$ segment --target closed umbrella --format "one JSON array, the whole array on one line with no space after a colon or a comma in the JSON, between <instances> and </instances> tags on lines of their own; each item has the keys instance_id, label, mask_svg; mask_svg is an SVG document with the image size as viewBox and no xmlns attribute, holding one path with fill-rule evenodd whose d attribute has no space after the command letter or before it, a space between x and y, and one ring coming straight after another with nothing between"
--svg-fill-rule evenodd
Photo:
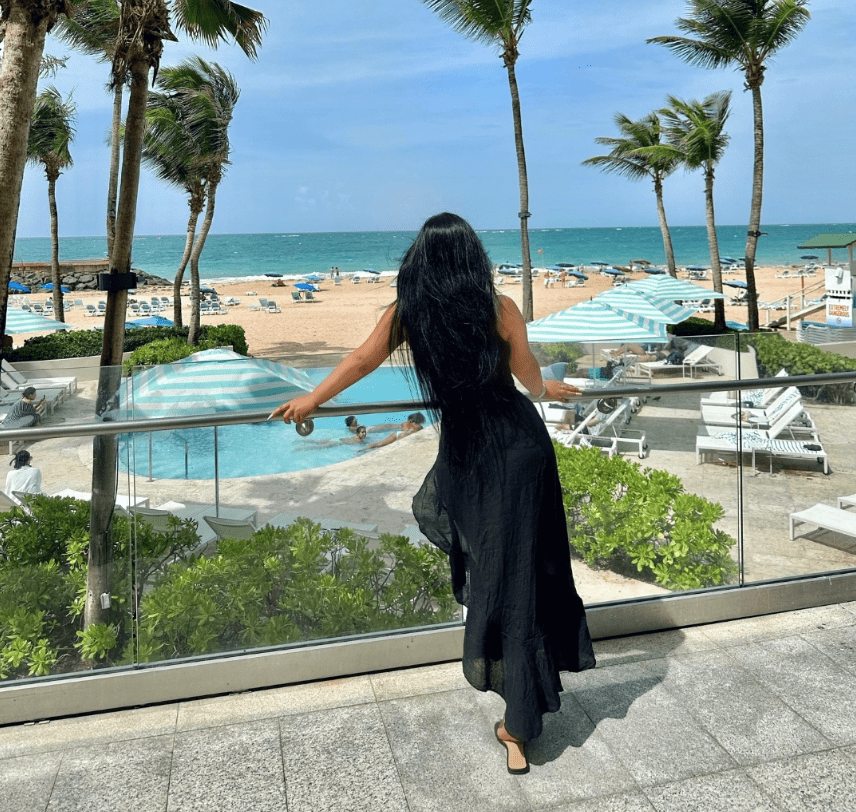
<instances>
[{"instance_id":1,"label":"closed umbrella","mask_svg":"<svg viewBox=\"0 0 856 812\"><path fill-rule=\"evenodd\" d=\"M364 268L363 271L369 273L377 275L380 275L380 271L378 271L373 268Z\"/></svg>"},{"instance_id":2,"label":"closed umbrella","mask_svg":"<svg viewBox=\"0 0 856 812\"><path fill-rule=\"evenodd\" d=\"M6 317L6 333L10 335L35 332L43 332L74 328L70 325L18 308L8 307Z\"/></svg>"},{"instance_id":3,"label":"closed umbrella","mask_svg":"<svg viewBox=\"0 0 856 812\"><path fill-rule=\"evenodd\" d=\"M722 282L723 284L731 287L743 289L747 289L748 287L746 282L742 280L730 280Z\"/></svg>"},{"instance_id":4,"label":"closed umbrella","mask_svg":"<svg viewBox=\"0 0 856 812\"><path fill-rule=\"evenodd\" d=\"M20 292L24 292L29 293L30 289L22 284L14 280L10 281L8 286L9 290Z\"/></svg>"},{"instance_id":5,"label":"closed umbrella","mask_svg":"<svg viewBox=\"0 0 856 812\"><path fill-rule=\"evenodd\" d=\"M216 349L198 352L178 362L155 366L123 380L119 402L128 417L141 418L170 416L179 413L185 415L235 411L244 409L271 410L284 402L313 389L314 385L309 377L301 370L290 368L272 361L242 356L229 350Z\"/></svg>"},{"instance_id":6,"label":"closed umbrella","mask_svg":"<svg viewBox=\"0 0 856 812\"><path fill-rule=\"evenodd\" d=\"M528 325L528 336L530 341L547 343L564 342L648 341L662 342L667 340L665 322L655 320L615 307L599 297L534 321Z\"/></svg>"},{"instance_id":7,"label":"closed umbrella","mask_svg":"<svg viewBox=\"0 0 856 812\"><path fill-rule=\"evenodd\" d=\"M41 288L47 290L53 290L53 283L46 283L41 285ZM62 293L69 293L70 291L66 286L60 285Z\"/></svg>"},{"instance_id":8,"label":"closed umbrella","mask_svg":"<svg viewBox=\"0 0 856 812\"><path fill-rule=\"evenodd\" d=\"M627 289L632 290L641 289L659 298L675 300L693 300L703 298L713 299L718 298L729 298L726 294L718 293L704 287L666 275L645 278L628 284Z\"/></svg>"}]
</instances>

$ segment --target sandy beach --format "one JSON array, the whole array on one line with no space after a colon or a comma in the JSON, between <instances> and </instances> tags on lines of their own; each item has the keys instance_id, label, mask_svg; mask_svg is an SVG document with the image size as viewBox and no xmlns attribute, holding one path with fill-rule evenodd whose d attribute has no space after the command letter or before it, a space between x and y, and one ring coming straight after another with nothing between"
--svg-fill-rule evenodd
<instances>
[{"instance_id":1,"label":"sandy beach","mask_svg":"<svg viewBox=\"0 0 856 812\"><path fill-rule=\"evenodd\" d=\"M358 346L371 331L384 307L395 300L395 288L390 286L391 277L383 277L380 282L355 284L346 278L338 286L327 280L321 283L314 303L293 303L291 295L292 287L275 287L268 281L222 283L212 280L207 283L216 289L222 301L233 296L241 304L229 307L227 315L203 316L203 324L235 323L244 327L251 355L277 357L345 352ZM566 288L557 285L545 288L542 275L533 280L534 314L536 319L591 298L611 287L612 277L591 273L585 286ZM796 278L778 278L784 269L780 267L756 268L760 301L772 301L789 293L799 294L803 280ZM89 317L79 306L66 313L66 321L79 329L92 329L101 321L101 317ZM172 295L172 287L148 287L138 289L135 299L147 302L152 295ZM100 292L81 293L72 291L66 298L95 304L106 297ZM522 286L518 283L505 283L498 288L520 305ZM746 323L746 306L727 306L726 319ZM269 313L255 308L260 297L275 300L281 309L281 313ZM189 316L189 297L182 296L185 324ZM823 278L819 275L804 279L806 289ZM745 279L745 275L739 272L725 276L726 280ZM32 302L44 302L43 296L31 295L23 298ZM712 290L710 279L695 283ZM645 273L633 273L631 279L645 278ZM16 336L16 343L22 343L29 335ZM808 297L815 298L821 294L813 291ZM735 288L725 288L728 293L737 293ZM766 312L761 310L761 322L765 320ZM712 320L713 314L699 314ZM163 315L172 318L170 310Z\"/></svg>"}]
</instances>

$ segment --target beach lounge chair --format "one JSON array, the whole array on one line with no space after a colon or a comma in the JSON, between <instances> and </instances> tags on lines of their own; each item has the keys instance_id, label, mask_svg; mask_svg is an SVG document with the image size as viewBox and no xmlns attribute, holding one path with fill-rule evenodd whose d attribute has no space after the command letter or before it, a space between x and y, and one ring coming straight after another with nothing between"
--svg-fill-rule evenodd
<instances>
[{"instance_id":1,"label":"beach lounge chair","mask_svg":"<svg viewBox=\"0 0 856 812\"><path fill-rule=\"evenodd\" d=\"M75 299L73 303L75 307L80 307L78 308L84 309L84 303L82 299Z\"/></svg>"},{"instance_id":2,"label":"beach lounge chair","mask_svg":"<svg viewBox=\"0 0 856 812\"><path fill-rule=\"evenodd\" d=\"M217 540L232 539L250 539L257 530L253 522L245 519L232 519L203 515L203 521L209 526L216 536Z\"/></svg>"},{"instance_id":3,"label":"beach lounge chair","mask_svg":"<svg viewBox=\"0 0 856 812\"><path fill-rule=\"evenodd\" d=\"M315 302L319 301L314 296L313 292L309 290L305 291L305 300L308 302Z\"/></svg>"},{"instance_id":4,"label":"beach lounge chair","mask_svg":"<svg viewBox=\"0 0 856 812\"><path fill-rule=\"evenodd\" d=\"M85 316L98 316L99 313L95 306L89 303L85 304Z\"/></svg>"},{"instance_id":5,"label":"beach lounge chair","mask_svg":"<svg viewBox=\"0 0 856 812\"><path fill-rule=\"evenodd\" d=\"M760 389L742 390L738 393L739 397L732 397L725 391L712 392L709 397L702 397L701 404L722 405L733 405L740 401L746 408L765 408L783 393L785 386L773 386ZM787 371L783 368L773 377L784 377L788 375Z\"/></svg>"},{"instance_id":6,"label":"beach lounge chair","mask_svg":"<svg viewBox=\"0 0 856 812\"><path fill-rule=\"evenodd\" d=\"M266 310L267 310L268 304L268 300L265 298L260 298L258 299L261 309Z\"/></svg>"},{"instance_id":7,"label":"beach lounge chair","mask_svg":"<svg viewBox=\"0 0 856 812\"><path fill-rule=\"evenodd\" d=\"M832 531L856 538L856 515L845 510L820 503L804 510L791 513L789 517L789 536L792 541L796 538L796 523L812 524L820 528Z\"/></svg>"},{"instance_id":8,"label":"beach lounge chair","mask_svg":"<svg viewBox=\"0 0 856 812\"><path fill-rule=\"evenodd\" d=\"M268 300L268 305L266 311L269 313L277 313L281 312L281 308L279 308L274 300Z\"/></svg>"},{"instance_id":9,"label":"beach lounge chair","mask_svg":"<svg viewBox=\"0 0 856 812\"><path fill-rule=\"evenodd\" d=\"M147 523L157 532L161 533L174 532L174 527L170 526L169 518L173 515L169 511L143 507L139 506L131 507L126 511L130 517L138 519Z\"/></svg>"},{"instance_id":10,"label":"beach lounge chair","mask_svg":"<svg viewBox=\"0 0 856 812\"><path fill-rule=\"evenodd\" d=\"M97 308L100 316L106 314L106 301L100 301L97 304Z\"/></svg>"},{"instance_id":11,"label":"beach lounge chair","mask_svg":"<svg viewBox=\"0 0 856 812\"><path fill-rule=\"evenodd\" d=\"M72 376L64 377L47 377L33 378L29 379L17 370L14 367L10 362L4 360L2 364L2 372L7 374L11 380L18 384L18 390L22 391L28 386L34 386L38 389L41 386L52 388L55 387L64 387L70 395L77 391L77 378Z\"/></svg>"},{"instance_id":12,"label":"beach lounge chair","mask_svg":"<svg viewBox=\"0 0 856 812\"><path fill-rule=\"evenodd\" d=\"M131 302L128 306L134 315L139 315L140 311L140 307L139 303L135 302Z\"/></svg>"},{"instance_id":13,"label":"beach lounge chair","mask_svg":"<svg viewBox=\"0 0 856 812\"><path fill-rule=\"evenodd\" d=\"M141 507L149 507L149 497L132 497L122 494L115 495L115 505L125 508L126 511L130 509L132 505L136 508ZM91 501L91 492L85 492L72 489L64 489L50 495L56 498L72 498L84 501Z\"/></svg>"},{"instance_id":14,"label":"beach lounge chair","mask_svg":"<svg viewBox=\"0 0 856 812\"><path fill-rule=\"evenodd\" d=\"M291 293L292 301L295 303L300 303L304 301L300 291L292 291Z\"/></svg>"},{"instance_id":15,"label":"beach lounge chair","mask_svg":"<svg viewBox=\"0 0 856 812\"><path fill-rule=\"evenodd\" d=\"M16 500L2 491L0 491L0 512L7 512L14 508L20 508L22 507L21 503Z\"/></svg>"},{"instance_id":16,"label":"beach lounge chair","mask_svg":"<svg viewBox=\"0 0 856 812\"><path fill-rule=\"evenodd\" d=\"M553 439L567 447L596 447L606 452L607 456L612 457L619 453L619 445L628 444L632 446L640 459L644 459L648 448L645 432L626 429L632 415L632 399L624 399L608 414L602 413L598 408L597 404L593 404L575 428L569 431L564 431L548 426L548 432Z\"/></svg>"},{"instance_id":17,"label":"beach lounge chair","mask_svg":"<svg viewBox=\"0 0 856 812\"><path fill-rule=\"evenodd\" d=\"M149 316L153 313L152 312L150 304L146 302L141 302L139 305L139 314L144 317Z\"/></svg>"},{"instance_id":18,"label":"beach lounge chair","mask_svg":"<svg viewBox=\"0 0 856 812\"><path fill-rule=\"evenodd\" d=\"M713 369L718 375L722 375L722 366L708 359L708 355L715 348L704 345L699 345L684 356L683 361L679 363L670 363L668 358L660 361L638 362L633 366L634 373L639 375L646 374L651 382L656 371L664 371L680 370L684 378L689 370L689 377L694 377L694 370Z\"/></svg>"},{"instance_id":19,"label":"beach lounge chair","mask_svg":"<svg viewBox=\"0 0 856 812\"><path fill-rule=\"evenodd\" d=\"M742 407L738 413L735 405L721 405L701 404L702 421L709 426L735 426L739 415L745 427L768 429L777 424L783 414L791 418L788 424L792 431L809 430L814 431L816 428L810 416L803 406L800 391L795 387L787 387L774 401L764 408Z\"/></svg>"}]
</instances>

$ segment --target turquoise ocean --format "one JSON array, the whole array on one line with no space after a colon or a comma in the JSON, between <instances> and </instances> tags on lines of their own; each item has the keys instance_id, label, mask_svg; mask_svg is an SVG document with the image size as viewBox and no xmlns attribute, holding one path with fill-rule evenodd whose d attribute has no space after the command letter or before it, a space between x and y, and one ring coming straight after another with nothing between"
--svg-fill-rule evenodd
<instances>
[{"instance_id":1,"label":"turquoise ocean","mask_svg":"<svg viewBox=\"0 0 856 812\"><path fill-rule=\"evenodd\" d=\"M370 268L383 272L396 271L401 258L416 232L393 231L385 232L339 232L260 234L210 234L200 261L200 276L204 281L253 280L268 274L281 274L285 278L314 272L325 273L334 265L343 275ZM588 264L595 260L623 265L634 259L646 259L655 264L665 264L661 233L658 227L531 229L530 236L532 262L534 267L548 267L557 263ZM760 239L755 263L759 265L778 265L800 263L800 256L814 254L824 261L827 252L798 250L797 245L819 234L856 232L855 223L762 225L765 235ZM133 251L133 267L172 280L184 249L185 235L136 236ZM702 226L684 226L671 229L677 264L710 265L706 229ZM479 230L479 235L495 264L518 264L521 260L519 231L513 229ZM103 258L107 255L105 237L66 237L60 239L60 260ZM50 239L46 238L26 238L16 241L14 263L50 261ZM746 226L721 226L717 228L721 256L739 258L744 255ZM846 259L846 251L833 251L833 258Z\"/></svg>"}]
</instances>

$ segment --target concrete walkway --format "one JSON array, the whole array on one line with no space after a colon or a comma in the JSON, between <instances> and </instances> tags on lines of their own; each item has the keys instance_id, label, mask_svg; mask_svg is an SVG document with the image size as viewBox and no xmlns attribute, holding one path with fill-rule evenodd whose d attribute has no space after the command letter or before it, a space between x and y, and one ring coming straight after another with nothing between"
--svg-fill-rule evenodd
<instances>
[{"instance_id":1,"label":"concrete walkway","mask_svg":"<svg viewBox=\"0 0 856 812\"><path fill-rule=\"evenodd\" d=\"M244 811L323 812L547 812L697 812L852 812L856 805L856 602L597 643L598 669L579 675L562 675L566 690L560 712L546 717L544 734L530 746L531 773L516 778L505 773L504 752L493 738L493 723L502 716L503 704L495 695L477 693L463 681L459 662L105 714L0 728L0 809L4 812L135 812Z\"/></svg>"}]
</instances>

